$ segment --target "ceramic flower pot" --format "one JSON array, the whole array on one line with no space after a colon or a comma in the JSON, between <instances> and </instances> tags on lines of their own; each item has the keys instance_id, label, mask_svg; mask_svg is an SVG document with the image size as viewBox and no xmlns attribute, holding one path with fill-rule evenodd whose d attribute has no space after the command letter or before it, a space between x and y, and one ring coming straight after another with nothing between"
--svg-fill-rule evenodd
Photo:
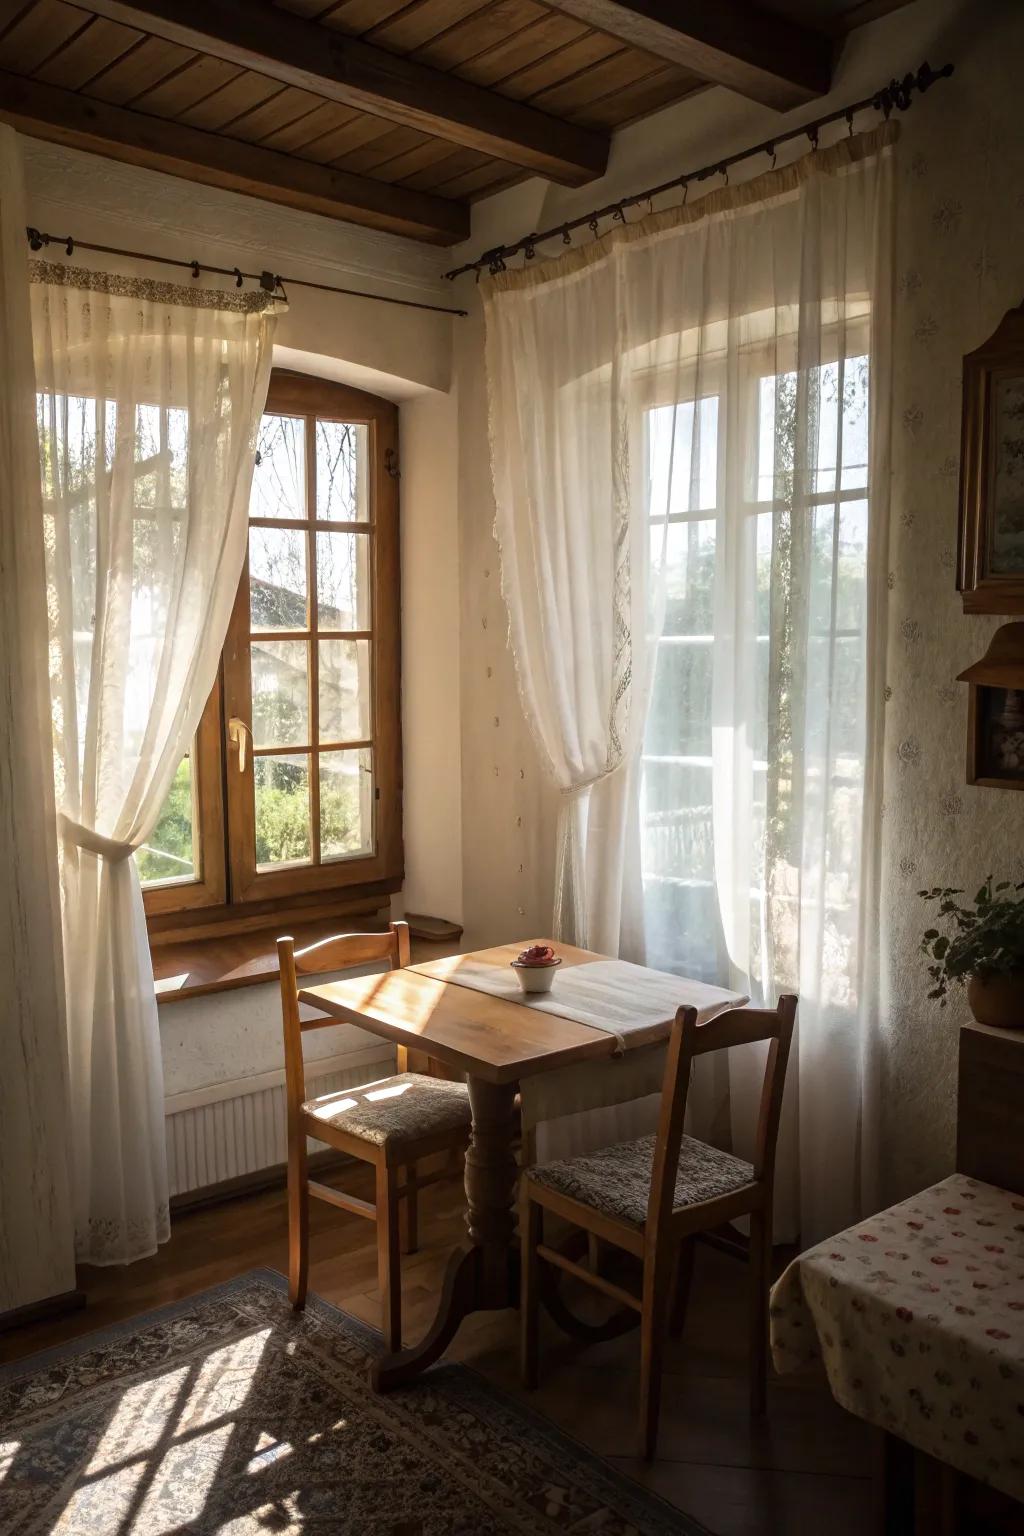
<instances>
[{"instance_id":1,"label":"ceramic flower pot","mask_svg":"<svg viewBox=\"0 0 1024 1536\"><path fill-rule=\"evenodd\" d=\"M520 953L519 957L511 963L521 989L525 993L544 993L550 990L555 971L561 963L561 958L556 956L552 948L546 945L534 945Z\"/></svg>"},{"instance_id":2,"label":"ceramic flower pot","mask_svg":"<svg viewBox=\"0 0 1024 1536\"><path fill-rule=\"evenodd\" d=\"M983 1025L1008 1029L1024 1029L1024 972L993 974L985 977L975 976L970 979L967 989L968 1004L976 1021Z\"/></svg>"},{"instance_id":3,"label":"ceramic flower pot","mask_svg":"<svg viewBox=\"0 0 1024 1536\"><path fill-rule=\"evenodd\" d=\"M550 991L555 972L561 963L560 958L544 966L529 966L521 965L517 962L511 962L521 989L525 993L545 993Z\"/></svg>"}]
</instances>

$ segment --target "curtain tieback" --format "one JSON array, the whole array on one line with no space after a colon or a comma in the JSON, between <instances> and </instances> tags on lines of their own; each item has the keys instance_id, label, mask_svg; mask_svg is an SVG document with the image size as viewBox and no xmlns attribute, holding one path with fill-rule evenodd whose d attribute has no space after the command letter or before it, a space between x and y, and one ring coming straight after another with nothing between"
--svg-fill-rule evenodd
<instances>
[{"instance_id":1,"label":"curtain tieback","mask_svg":"<svg viewBox=\"0 0 1024 1536\"><path fill-rule=\"evenodd\" d=\"M608 767L585 779L577 781L570 785L561 787L560 794L567 798L575 798L605 780L622 766L622 759L620 761Z\"/></svg>"},{"instance_id":2,"label":"curtain tieback","mask_svg":"<svg viewBox=\"0 0 1024 1536\"><path fill-rule=\"evenodd\" d=\"M75 821L62 812L59 817L60 829L65 839L80 848L102 857L111 863L122 862L131 856L134 850L132 843L118 841L107 837Z\"/></svg>"}]
</instances>

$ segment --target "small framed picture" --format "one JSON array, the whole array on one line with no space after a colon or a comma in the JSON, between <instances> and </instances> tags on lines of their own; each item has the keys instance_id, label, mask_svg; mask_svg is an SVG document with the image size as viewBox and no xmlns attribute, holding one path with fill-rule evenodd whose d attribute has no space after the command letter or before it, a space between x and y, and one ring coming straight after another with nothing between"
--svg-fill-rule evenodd
<instances>
[{"instance_id":1,"label":"small framed picture","mask_svg":"<svg viewBox=\"0 0 1024 1536\"><path fill-rule=\"evenodd\" d=\"M993 635L986 655L959 674L959 680L969 683L967 757L967 782L985 787L1024 789L1024 621L1004 625Z\"/></svg>"},{"instance_id":2,"label":"small framed picture","mask_svg":"<svg viewBox=\"0 0 1024 1536\"><path fill-rule=\"evenodd\" d=\"M993 335L982 346L964 358L957 586L961 593L965 612L997 614L1024 614L1024 305L1008 312Z\"/></svg>"}]
</instances>

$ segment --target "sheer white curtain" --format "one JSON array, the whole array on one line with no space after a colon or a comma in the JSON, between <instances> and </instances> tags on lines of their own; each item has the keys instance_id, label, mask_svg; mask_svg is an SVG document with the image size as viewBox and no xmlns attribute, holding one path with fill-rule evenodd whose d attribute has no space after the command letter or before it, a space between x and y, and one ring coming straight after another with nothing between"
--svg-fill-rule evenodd
<instances>
[{"instance_id":1,"label":"sheer white curtain","mask_svg":"<svg viewBox=\"0 0 1024 1536\"><path fill-rule=\"evenodd\" d=\"M45 575L35 427L35 395L22 170L18 137L8 125L0 125L0 484L0 845L3 850L3 876L0 882L0 1039L3 1043L0 1100L0 1313L72 1289L75 1283L68 1173L64 1009L53 789L50 766Z\"/></svg>"},{"instance_id":2,"label":"sheer white curtain","mask_svg":"<svg viewBox=\"0 0 1024 1536\"><path fill-rule=\"evenodd\" d=\"M772 1004L782 989L800 992L799 1044L791 1074L778 1177L778 1235L810 1238L850 1221L871 1198L877 888L888 512L889 355L894 125L887 125L740 186L623 229L560 260L491 279L485 293L497 529L524 707L563 788L615 768L620 803L565 830L563 860L580 871L574 906L587 920L560 933L662 968L726 985ZM693 1096L697 1132L745 1153L754 1122L755 1053L731 1052L729 1061L704 1063Z\"/></svg>"},{"instance_id":3,"label":"sheer white curtain","mask_svg":"<svg viewBox=\"0 0 1024 1536\"><path fill-rule=\"evenodd\" d=\"M32 306L51 634L51 694L62 843L62 888L77 1246L79 1259L98 1264L127 1262L151 1253L169 1235L162 1068L154 988L140 884L132 854L152 831L180 760L189 747L213 683L244 556L255 440L269 380L275 309L264 294L219 294L33 262Z\"/></svg>"}]
</instances>

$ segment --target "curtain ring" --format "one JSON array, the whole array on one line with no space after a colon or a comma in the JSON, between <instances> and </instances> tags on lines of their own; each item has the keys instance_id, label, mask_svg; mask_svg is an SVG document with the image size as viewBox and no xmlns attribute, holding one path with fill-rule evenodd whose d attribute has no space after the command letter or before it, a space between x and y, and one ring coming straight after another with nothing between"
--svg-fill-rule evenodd
<instances>
[{"instance_id":1,"label":"curtain ring","mask_svg":"<svg viewBox=\"0 0 1024 1536\"><path fill-rule=\"evenodd\" d=\"M198 260L193 260L191 263L191 275L193 280L198 280L200 276L201 270L200 264Z\"/></svg>"},{"instance_id":2,"label":"curtain ring","mask_svg":"<svg viewBox=\"0 0 1024 1536\"><path fill-rule=\"evenodd\" d=\"M623 204L620 203L613 212L612 217L613 220L624 224L626 222Z\"/></svg>"},{"instance_id":3,"label":"curtain ring","mask_svg":"<svg viewBox=\"0 0 1024 1536\"><path fill-rule=\"evenodd\" d=\"M720 173L723 177L723 186L729 186L729 168L727 164L723 162L719 169Z\"/></svg>"},{"instance_id":4,"label":"curtain ring","mask_svg":"<svg viewBox=\"0 0 1024 1536\"><path fill-rule=\"evenodd\" d=\"M682 188L683 191L682 206L686 205L688 197L689 185L689 180L688 178L683 181Z\"/></svg>"},{"instance_id":5,"label":"curtain ring","mask_svg":"<svg viewBox=\"0 0 1024 1536\"><path fill-rule=\"evenodd\" d=\"M597 217L595 214L588 222L588 226L594 235L595 239L598 237L599 222Z\"/></svg>"},{"instance_id":6,"label":"curtain ring","mask_svg":"<svg viewBox=\"0 0 1024 1536\"><path fill-rule=\"evenodd\" d=\"M571 235L567 225L562 228L562 241L563 245L570 246L571 244Z\"/></svg>"},{"instance_id":7,"label":"curtain ring","mask_svg":"<svg viewBox=\"0 0 1024 1536\"><path fill-rule=\"evenodd\" d=\"M819 129L817 125L811 125L807 130L807 136L811 145L812 151L817 151L819 144Z\"/></svg>"},{"instance_id":8,"label":"curtain ring","mask_svg":"<svg viewBox=\"0 0 1024 1536\"><path fill-rule=\"evenodd\" d=\"M237 266L233 271L236 281L236 287L240 289L243 285L243 275L240 269Z\"/></svg>"},{"instance_id":9,"label":"curtain ring","mask_svg":"<svg viewBox=\"0 0 1024 1536\"><path fill-rule=\"evenodd\" d=\"M65 250L68 257L72 256L74 252L74 239L69 235L67 238Z\"/></svg>"},{"instance_id":10,"label":"curtain ring","mask_svg":"<svg viewBox=\"0 0 1024 1536\"><path fill-rule=\"evenodd\" d=\"M845 115L848 128L848 136L852 138L854 133L854 113L852 109L848 109Z\"/></svg>"}]
</instances>

